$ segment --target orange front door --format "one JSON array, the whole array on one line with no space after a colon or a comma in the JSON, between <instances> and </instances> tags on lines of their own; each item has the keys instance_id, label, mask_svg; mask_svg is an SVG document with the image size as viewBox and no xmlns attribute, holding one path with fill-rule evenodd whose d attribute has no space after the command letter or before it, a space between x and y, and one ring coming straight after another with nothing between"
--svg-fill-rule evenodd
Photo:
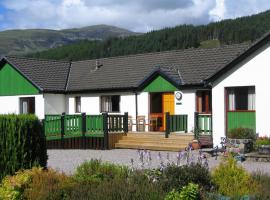
<instances>
[{"instance_id":1,"label":"orange front door","mask_svg":"<svg viewBox=\"0 0 270 200\"><path fill-rule=\"evenodd\" d=\"M175 110L174 93L163 93L162 98L163 110L162 108L163 112L163 130L165 130L166 124L166 116L165 118L166 112L168 112L172 115L174 114Z\"/></svg>"}]
</instances>

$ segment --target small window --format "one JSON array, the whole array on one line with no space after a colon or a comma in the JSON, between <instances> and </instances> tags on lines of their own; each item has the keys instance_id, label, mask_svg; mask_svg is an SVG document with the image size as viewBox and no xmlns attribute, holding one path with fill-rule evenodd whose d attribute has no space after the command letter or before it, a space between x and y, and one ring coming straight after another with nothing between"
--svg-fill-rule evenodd
<instances>
[{"instance_id":1,"label":"small window","mask_svg":"<svg viewBox=\"0 0 270 200\"><path fill-rule=\"evenodd\" d=\"M197 96L197 100L195 101L197 101L196 105L197 109L196 108L197 112L202 113L211 113L212 111L212 98L211 91L198 91L196 95Z\"/></svg>"},{"instance_id":2,"label":"small window","mask_svg":"<svg viewBox=\"0 0 270 200\"><path fill-rule=\"evenodd\" d=\"M120 97L119 95L116 95L112 96L101 96L101 112L120 112Z\"/></svg>"},{"instance_id":3,"label":"small window","mask_svg":"<svg viewBox=\"0 0 270 200\"><path fill-rule=\"evenodd\" d=\"M20 98L20 114L35 114L35 98L33 97L23 97L25 98Z\"/></svg>"},{"instance_id":4,"label":"small window","mask_svg":"<svg viewBox=\"0 0 270 200\"><path fill-rule=\"evenodd\" d=\"M81 97L80 96L76 96L75 99L75 111L76 113L80 113L81 111Z\"/></svg>"}]
</instances>

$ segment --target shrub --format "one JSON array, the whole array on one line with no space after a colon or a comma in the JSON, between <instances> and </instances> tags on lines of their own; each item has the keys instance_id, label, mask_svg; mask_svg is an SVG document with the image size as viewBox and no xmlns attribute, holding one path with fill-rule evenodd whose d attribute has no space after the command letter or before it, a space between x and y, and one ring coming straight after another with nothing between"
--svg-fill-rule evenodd
<instances>
[{"instance_id":1,"label":"shrub","mask_svg":"<svg viewBox=\"0 0 270 200\"><path fill-rule=\"evenodd\" d=\"M2 181L0 187L0 199L3 200L17 200L22 199L22 195L25 189L26 188L27 188L31 181L32 175L32 171L30 170L24 170L26 171L21 171L17 172L14 176L6 176Z\"/></svg>"},{"instance_id":2,"label":"shrub","mask_svg":"<svg viewBox=\"0 0 270 200\"><path fill-rule=\"evenodd\" d=\"M200 199L199 192L199 186L197 184L189 183L188 185L183 187L181 191L179 191L179 192L174 189L166 195L165 200L196 200Z\"/></svg>"},{"instance_id":3,"label":"shrub","mask_svg":"<svg viewBox=\"0 0 270 200\"><path fill-rule=\"evenodd\" d=\"M213 181L217 187L218 192L222 195L228 196L233 198L237 198L237 199L245 195L247 195L252 193L256 190L255 183L251 177L242 167L238 166L236 161L230 154L227 159L223 160L220 164L213 172L213 173L212 177Z\"/></svg>"},{"instance_id":4,"label":"shrub","mask_svg":"<svg viewBox=\"0 0 270 200\"><path fill-rule=\"evenodd\" d=\"M51 199L51 200L64 199L67 195L68 197L67 191L69 191L75 184L71 178L63 173L60 173L52 169L43 170L41 169L33 168L32 171L32 176L31 181L28 186L24 191L23 193L23 197L28 200L42 200Z\"/></svg>"},{"instance_id":5,"label":"shrub","mask_svg":"<svg viewBox=\"0 0 270 200\"><path fill-rule=\"evenodd\" d=\"M252 178L258 186L257 185L257 190L255 194L255 196L257 200L261 200L270 199L270 178L269 174L266 174L258 172L254 174L253 173Z\"/></svg>"},{"instance_id":6,"label":"shrub","mask_svg":"<svg viewBox=\"0 0 270 200\"><path fill-rule=\"evenodd\" d=\"M35 166L40 166L45 167L47 162L46 142L43 133L41 124L37 117L33 115L0 115L0 170L0 179L7 175L12 175L20 169L29 169Z\"/></svg>"},{"instance_id":7,"label":"shrub","mask_svg":"<svg viewBox=\"0 0 270 200\"><path fill-rule=\"evenodd\" d=\"M102 200L100 199L113 200L119 199L124 200L164 200L165 194L160 186L157 184L150 182L143 172L133 172L128 178L120 177L116 177L113 179L106 180L98 182L90 182L86 184L80 182L75 186L73 187L69 196L67 199L74 200L72 199L81 200L89 199L94 200Z\"/></svg>"},{"instance_id":8,"label":"shrub","mask_svg":"<svg viewBox=\"0 0 270 200\"><path fill-rule=\"evenodd\" d=\"M266 145L270 145L270 138L266 137L261 137L257 139L256 142L256 146Z\"/></svg>"},{"instance_id":9,"label":"shrub","mask_svg":"<svg viewBox=\"0 0 270 200\"><path fill-rule=\"evenodd\" d=\"M165 168L162 175L160 179L160 183L165 191L170 191L173 189L179 190L183 187L187 185L191 182L197 184L207 190L210 189L211 185L211 177L208 169L204 167L199 164L192 164L190 165L185 165L181 166L171 165Z\"/></svg>"},{"instance_id":10,"label":"shrub","mask_svg":"<svg viewBox=\"0 0 270 200\"><path fill-rule=\"evenodd\" d=\"M256 134L254 130L249 128L233 128L235 129L231 129L228 133L228 137L234 139L250 139L255 140L256 138Z\"/></svg>"},{"instance_id":11,"label":"shrub","mask_svg":"<svg viewBox=\"0 0 270 200\"><path fill-rule=\"evenodd\" d=\"M87 182L107 180L112 179L118 177L127 177L128 173L128 168L126 167L108 163L102 163L101 160L93 159L89 160L91 161L87 161L82 164L77 168L75 173L74 175L74 179L78 181L82 181Z\"/></svg>"}]
</instances>

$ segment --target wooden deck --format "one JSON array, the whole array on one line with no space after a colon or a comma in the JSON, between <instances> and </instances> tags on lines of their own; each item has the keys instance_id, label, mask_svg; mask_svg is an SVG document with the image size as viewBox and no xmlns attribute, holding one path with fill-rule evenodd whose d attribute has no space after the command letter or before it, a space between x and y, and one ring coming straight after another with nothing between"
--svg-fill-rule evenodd
<instances>
[{"instance_id":1,"label":"wooden deck","mask_svg":"<svg viewBox=\"0 0 270 200\"><path fill-rule=\"evenodd\" d=\"M116 148L133 149L146 149L150 150L169 151L177 151L184 150L188 145L194 138L194 134L184 133L170 133L169 138L165 138L165 133L163 132L130 132L126 134L128 135L122 137L115 145Z\"/></svg>"}]
</instances>

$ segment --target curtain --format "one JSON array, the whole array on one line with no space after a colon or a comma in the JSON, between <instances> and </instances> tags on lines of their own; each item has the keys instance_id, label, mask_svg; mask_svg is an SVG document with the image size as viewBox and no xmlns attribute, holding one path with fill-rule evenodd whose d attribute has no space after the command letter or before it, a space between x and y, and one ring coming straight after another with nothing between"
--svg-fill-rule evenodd
<instances>
[{"instance_id":1,"label":"curtain","mask_svg":"<svg viewBox=\"0 0 270 200\"><path fill-rule=\"evenodd\" d=\"M248 90L248 110L255 110L255 88L253 87L249 87Z\"/></svg>"},{"instance_id":2,"label":"curtain","mask_svg":"<svg viewBox=\"0 0 270 200\"><path fill-rule=\"evenodd\" d=\"M109 96L103 96L101 99L101 107L102 107L101 111L104 112L111 112L112 110L112 104L111 97Z\"/></svg>"},{"instance_id":3,"label":"curtain","mask_svg":"<svg viewBox=\"0 0 270 200\"><path fill-rule=\"evenodd\" d=\"M233 89L229 89L227 90L228 94L228 110L232 111L236 109L235 102L235 90Z\"/></svg>"}]
</instances>

